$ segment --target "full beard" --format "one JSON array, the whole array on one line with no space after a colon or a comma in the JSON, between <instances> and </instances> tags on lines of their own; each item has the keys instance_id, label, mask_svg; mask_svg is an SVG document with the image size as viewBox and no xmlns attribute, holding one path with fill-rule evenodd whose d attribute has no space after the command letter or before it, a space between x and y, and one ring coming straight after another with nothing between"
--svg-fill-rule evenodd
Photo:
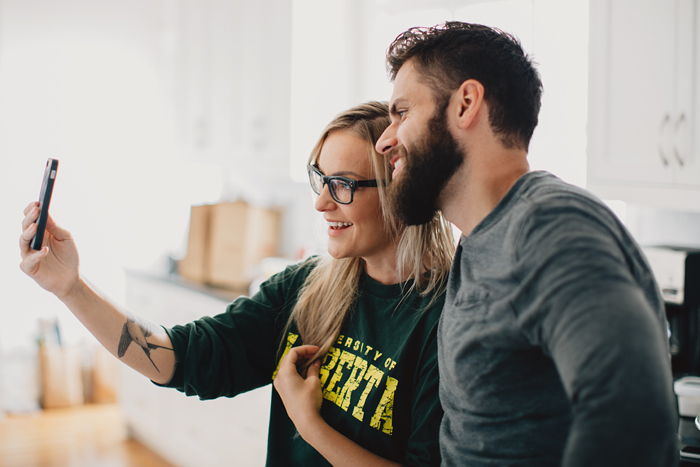
<instances>
[{"instance_id":1,"label":"full beard","mask_svg":"<svg viewBox=\"0 0 700 467\"><path fill-rule=\"evenodd\" d=\"M388 196L395 215L406 225L421 225L431 221L438 210L438 199L445 186L457 170L464 162L466 155L461 151L457 142L447 128L445 108L438 107L428 123L426 136L419 140L413 148L405 147L403 166L399 179L391 183L388 190Z\"/></svg>"}]
</instances>

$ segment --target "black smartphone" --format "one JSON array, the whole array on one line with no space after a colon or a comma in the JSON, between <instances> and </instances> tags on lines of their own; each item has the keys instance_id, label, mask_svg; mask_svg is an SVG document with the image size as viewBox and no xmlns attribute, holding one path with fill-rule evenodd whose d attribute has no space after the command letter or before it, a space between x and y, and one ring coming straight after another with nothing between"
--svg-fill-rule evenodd
<instances>
[{"instance_id":1,"label":"black smartphone","mask_svg":"<svg viewBox=\"0 0 700 467\"><path fill-rule=\"evenodd\" d=\"M39 200L40 213L36 222L38 227L36 234L32 242L31 247L35 250L40 250L42 246L44 234L48 217L48 212L54 184L56 176L58 164L58 160L49 158L45 170L42 183Z\"/></svg>"}]
</instances>

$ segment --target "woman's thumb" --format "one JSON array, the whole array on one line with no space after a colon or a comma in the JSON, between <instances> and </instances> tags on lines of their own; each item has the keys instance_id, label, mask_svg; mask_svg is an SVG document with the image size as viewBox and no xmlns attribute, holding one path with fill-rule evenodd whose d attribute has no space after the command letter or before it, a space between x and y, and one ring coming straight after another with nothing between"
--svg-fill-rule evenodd
<instances>
[{"instance_id":1,"label":"woman's thumb","mask_svg":"<svg viewBox=\"0 0 700 467\"><path fill-rule=\"evenodd\" d=\"M318 378L319 376L319 372L321 364L321 362L318 358L317 360L310 364L307 370L307 379L310 377Z\"/></svg>"}]
</instances>

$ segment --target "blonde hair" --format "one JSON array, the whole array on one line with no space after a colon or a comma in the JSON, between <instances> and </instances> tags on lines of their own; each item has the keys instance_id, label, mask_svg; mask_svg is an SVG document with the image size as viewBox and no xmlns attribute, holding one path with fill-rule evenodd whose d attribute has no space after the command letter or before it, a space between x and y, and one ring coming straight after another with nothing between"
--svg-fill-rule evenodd
<instances>
[{"instance_id":1,"label":"blonde hair","mask_svg":"<svg viewBox=\"0 0 700 467\"><path fill-rule=\"evenodd\" d=\"M390 123L388 104L381 102L367 102L339 114L328 124L310 156L309 164L316 165L325 142L332 132L345 131L367 141L367 156L371 159L375 178L387 182L378 184L380 205L385 226L391 237L397 237L397 266L398 276L413 279L412 285L403 291L405 297L417 288L424 297L434 292L431 304L446 281L455 247L450 224L438 213L429 223L418 226L405 226L392 214L385 187L391 179L392 170L388 157L378 154L375 149L376 142ZM365 269L365 262L361 257L334 259L329 255L317 259L318 263L306 279L286 327L283 337L293 322L297 326L302 343L316 345L321 348L310 361L324 356L336 340L358 294L360 279ZM283 338L280 349L284 348L287 339Z\"/></svg>"}]
</instances>

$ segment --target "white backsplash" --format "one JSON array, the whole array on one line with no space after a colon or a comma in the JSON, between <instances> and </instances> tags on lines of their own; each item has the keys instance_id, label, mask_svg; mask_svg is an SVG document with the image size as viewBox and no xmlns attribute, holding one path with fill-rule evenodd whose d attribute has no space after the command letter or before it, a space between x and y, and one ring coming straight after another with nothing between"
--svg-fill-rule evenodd
<instances>
[{"instance_id":1,"label":"white backsplash","mask_svg":"<svg viewBox=\"0 0 700 467\"><path fill-rule=\"evenodd\" d=\"M635 205L628 205L626 211L625 224L639 244L645 246L656 246L661 245L691 247L700 249L700 213L695 213L676 211L664 210Z\"/></svg>"}]
</instances>

